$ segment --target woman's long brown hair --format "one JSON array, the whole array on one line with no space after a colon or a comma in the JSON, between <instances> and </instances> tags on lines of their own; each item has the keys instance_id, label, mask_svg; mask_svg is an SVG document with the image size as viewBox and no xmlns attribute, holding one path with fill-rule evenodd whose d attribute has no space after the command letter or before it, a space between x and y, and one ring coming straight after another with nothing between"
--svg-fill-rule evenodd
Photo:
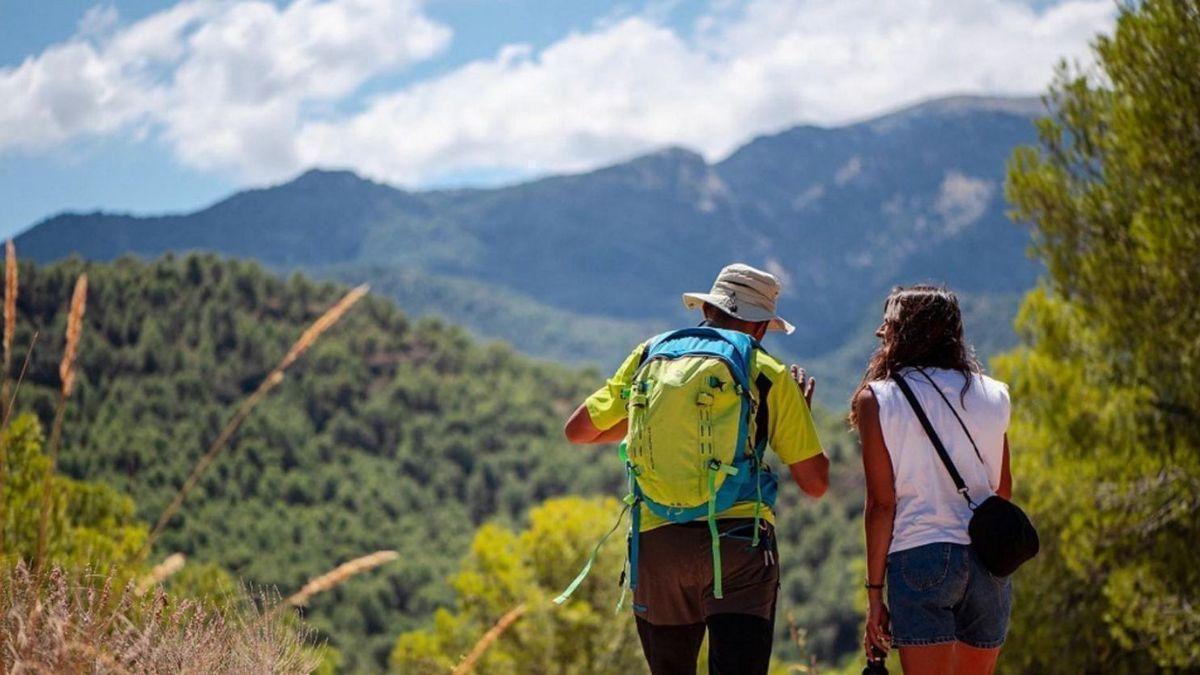
<instances>
[{"instance_id":1,"label":"woman's long brown hair","mask_svg":"<svg viewBox=\"0 0 1200 675\"><path fill-rule=\"evenodd\" d=\"M906 367L930 367L956 370L963 374L965 382L962 394L969 388L972 374L982 372L972 347L965 340L961 310L956 295L947 288L928 285L917 285L909 287L895 287L884 302L881 344L871 356L864 376L851 400L850 423L856 423L855 400L871 381L888 379L894 373Z\"/></svg>"}]
</instances>

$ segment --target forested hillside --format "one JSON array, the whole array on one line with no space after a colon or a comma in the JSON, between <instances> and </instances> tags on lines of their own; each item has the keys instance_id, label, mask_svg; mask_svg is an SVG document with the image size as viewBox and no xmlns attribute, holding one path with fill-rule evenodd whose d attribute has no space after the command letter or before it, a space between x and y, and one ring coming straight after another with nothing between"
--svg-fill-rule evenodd
<instances>
[{"instance_id":1,"label":"forested hillside","mask_svg":"<svg viewBox=\"0 0 1200 675\"><path fill-rule=\"evenodd\" d=\"M387 299L369 297L355 308L291 369L280 387L258 408L195 490L156 547L156 559L180 550L192 561L217 563L249 583L277 586L285 594L338 563L376 549L397 549L402 559L315 599L309 615L353 670L381 668L399 632L427 625L434 608L452 601L446 578L457 567L477 526L491 520L518 526L530 506L557 494L619 495L623 482L612 450L570 447L561 438L561 423L571 408L603 376L519 357L507 346L477 344L459 329L431 320L412 322ZM261 380L302 330L341 295L343 288L298 277L283 281L252 263L191 254L150 263L129 259L102 264L71 261L44 267L22 265L17 345L41 333L19 405L52 419L58 381L59 336L65 319L64 303L79 272L87 270L90 287L76 395L68 410L60 468L70 476L102 481L133 497L142 520L153 522L237 404ZM812 648L828 659L853 647L856 617L849 603L854 583L849 563L860 542L853 519L862 505L851 446L839 422L828 420L824 438L834 454L839 486L821 505L801 504L797 490L783 489L781 546L788 560L782 609L810 631ZM560 570L564 584L575 571L572 564ZM599 578L615 577L616 569L596 571Z\"/></svg>"},{"instance_id":2,"label":"forested hillside","mask_svg":"<svg viewBox=\"0 0 1200 675\"><path fill-rule=\"evenodd\" d=\"M563 492L600 491L616 484L617 468L560 441L561 420L592 379L567 370L517 357L507 346L476 346L462 331L436 322L412 323L388 301L369 297L313 348L241 429L233 444L206 475L158 545L157 556L181 550L192 560L217 562L250 583L275 585L286 593L338 563L376 549L397 548L404 559L315 601L310 616L354 668L382 664L397 632L420 623L449 592L444 582L480 521L518 517L532 503ZM92 286L79 360L79 386L68 416L60 465L68 475L102 480L134 497L141 518L153 522L241 398L259 382L304 328L342 293L338 287L301 279L279 280L252 264L192 256L147 263L131 260L85 265ZM58 381L58 348L48 336L62 335L63 303L84 264L71 262L45 268L23 265L18 344L26 344L33 329L42 333L19 404L50 420Z\"/></svg>"}]
</instances>

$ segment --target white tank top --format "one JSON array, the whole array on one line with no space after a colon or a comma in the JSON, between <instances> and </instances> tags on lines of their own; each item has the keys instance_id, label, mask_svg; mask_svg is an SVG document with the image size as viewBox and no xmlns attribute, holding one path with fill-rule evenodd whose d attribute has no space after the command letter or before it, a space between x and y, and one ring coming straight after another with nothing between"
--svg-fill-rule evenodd
<instances>
[{"instance_id":1,"label":"white tank top","mask_svg":"<svg viewBox=\"0 0 1200 675\"><path fill-rule=\"evenodd\" d=\"M891 379L869 383L878 403L880 423L894 473L896 500L896 511L890 553L933 543L969 544L968 525L972 512L954 484L903 393ZM966 434L930 381L916 369L908 368L900 371L921 405L977 504L995 493L1000 483L1004 438L1010 419L1010 402L1007 385L984 375L973 375L964 399L960 398L965 377L958 371L934 368L923 369L958 412L978 446L983 462L976 455Z\"/></svg>"}]
</instances>

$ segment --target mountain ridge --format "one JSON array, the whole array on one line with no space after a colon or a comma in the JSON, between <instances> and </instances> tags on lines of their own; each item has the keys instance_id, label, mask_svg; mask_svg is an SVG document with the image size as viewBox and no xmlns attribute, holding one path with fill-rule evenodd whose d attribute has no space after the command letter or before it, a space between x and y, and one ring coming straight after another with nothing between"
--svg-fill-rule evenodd
<instances>
[{"instance_id":1,"label":"mountain ridge","mask_svg":"<svg viewBox=\"0 0 1200 675\"><path fill-rule=\"evenodd\" d=\"M127 254L153 258L169 251L206 250L259 261L278 272L304 271L353 281L391 280L392 296L403 306L421 306L485 337L505 339L524 351L552 359L612 365L626 353L630 335L690 320L678 302L679 292L706 288L720 266L738 259L776 272L786 283L779 310L799 326L795 337L767 343L784 355L822 362L854 339L892 285L921 281L946 282L986 307L1008 307L988 298L1010 297L1031 287L1039 270L1025 255L1029 234L1008 222L1002 198L1005 163L1014 146L1035 141L1033 98L952 97L927 101L841 127L796 126L775 134L759 135L715 163L686 148L669 146L587 172L544 177L503 187L410 191L370 180L343 169L310 169L287 183L243 191L194 212L155 216L62 214L42 222L16 238L22 254L44 262L74 254L101 261ZM1010 316L985 316L984 342L1002 347L1012 343ZM441 290L431 294L421 287L421 274ZM532 338L521 329L538 321Z\"/></svg>"},{"instance_id":2,"label":"mountain ridge","mask_svg":"<svg viewBox=\"0 0 1200 675\"><path fill-rule=\"evenodd\" d=\"M412 189L373 179L346 167L315 166L304 169L291 178L274 183L245 187L226 197L198 205L189 210L184 209L158 212L141 212L100 209L82 210L64 210L51 214L16 233L18 237L47 222L65 216L99 216L144 218L186 215L211 208L241 194L264 191L309 179L314 176L323 177L342 175L407 194L448 194L501 189L552 178L587 175L642 158L677 151L703 158L702 154L683 145L669 144L614 163L583 171L549 175L489 186L433 187L422 189ZM758 140L782 135L797 129L839 129L921 112L940 111L944 112L989 109L1001 109L1032 118L1042 115L1045 109L1039 96L995 96L964 94L955 94L924 99L839 125L796 124L777 132L754 135L717 162L704 162L711 165L720 163L739 150Z\"/></svg>"}]
</instances>

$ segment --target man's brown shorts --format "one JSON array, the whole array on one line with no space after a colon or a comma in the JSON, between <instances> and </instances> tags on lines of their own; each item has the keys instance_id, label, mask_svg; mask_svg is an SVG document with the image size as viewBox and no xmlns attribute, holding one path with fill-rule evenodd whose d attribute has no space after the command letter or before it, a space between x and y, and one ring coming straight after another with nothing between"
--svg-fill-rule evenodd
<instances>
[{"instance_id":1,"label":"man's brown shorts","mask_svg":"<svg viewBox=\"0 0 1200 675\"><path fill-rule=\"evenodd\" d=\"M634 592L634 610L636 615L654 625L685 625L703 623L709 615L729 613L749 614L773 621L779 581L777 553L773 528L764 521L761 526L759 547L751 547L754 519L739 519L718 520L718 528L721 533L721 561L723 572L723 599L716 599L713 594L713 570L710 533L706 522L665 525L641 534L638 570L638 584Z\"/></svg>"}]
</instances>

